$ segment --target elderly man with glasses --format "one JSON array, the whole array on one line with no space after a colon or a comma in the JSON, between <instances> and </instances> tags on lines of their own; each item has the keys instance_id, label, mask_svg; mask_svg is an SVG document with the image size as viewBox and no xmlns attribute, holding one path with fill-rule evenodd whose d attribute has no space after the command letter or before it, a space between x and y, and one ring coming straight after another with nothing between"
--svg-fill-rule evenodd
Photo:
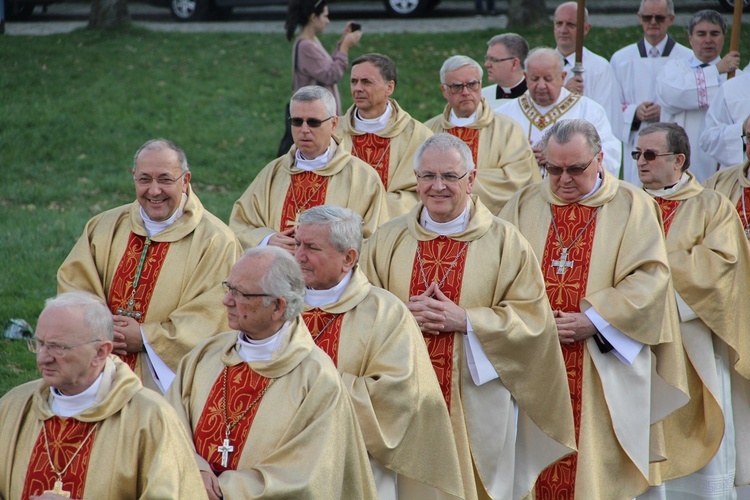
<instances>
[{"instance_id":1,"label":"elderly man with glasses","mask_svg":"<svg viewBox=\"0 0 750 500\"><path fill-rule=\"evenodd\" d=\"M637 143L637 134L639 129L649 124L660 120L661 107L656 101L656 77L662 67L670 58L685 59L691 57L693 51L675 42L666 32L675 20L673 0L641 0L638 15L643 31L644 37L636 43L627 46L617 51L612 57L610 61L616 80L620 86L621 121L614 129L623 143L625 152L633 151ZM634 184L639 185L636 163L626 153L623 164L623 179Z\"/></svg>"},{"instance_id":2,"label":"elderly man with glasses","mask_svg":"<svg viewBox=\"0 0 750 500\"><path fill-rule=\"evenodd\" d=\"M476 174L469 146L455 136L443 132L430 138L418 149L414 168L421 202L409 213L383 225L367 243L363 251L362 269L374 285L385 288L405 302L421 329L450 416L465 490L465 498L523 498L529 494L539 473L550 463L573 451L575 446L572 416L562 356L559 350L552 311L547 300L542 279L533 251L515 228L491 214L472 192ZM433 498L415 494L411 498Z\"/></svg>"},{"instance_id":3,"label":"elderly man with glasses","mask_svg":"<svg viewBox=\"0 0 750 500\"><path fill-rule=\"evenodd\" d=\"M467 56L458 55L447 58L440 70L441 91L447 102L444 112L424 123L436 134L446 132L463 140L470 148L476 167L477 177L473 190L492 213L497 214L512 195L521 188L541 179L533 153L522 129L515 121L505 116L496 114L481 95L482 66Z\"/></svg>"},{"instance_id":4,"label":"elderly man with glasses","mask_svg":"<svg viewBox=\"0 0 750 500\"><path fill-rule=\"evenodd\" d=\"M48 300L38 320L36 334L29 342L42 378L14 388L0 400L0 443L4 458L0 471L0 498L10 499L47 498L99 498L103 499L166 498L204 499L200 475L193 456L192 444L174 411L162 397L144 387L130 369L119 358L112 356L114 334L112 316L106 304L97 297L85 292L69 292Z\"/></svg>"},{"instance_id":5,"label":"elderly man with glasses","mask_svg":"<svg viewBox=\"0 0 750 500\"><path fill-rule=\"evenodd\" d=\"M175 382L166 394L195 443L196 458L209 499L285 498L290 499L377 499L366 448L352 404L341 377L327 354L317 347L300 314L304 308L305 284L300 267L289 252L272 246L251 248L238 260L224 283L226 291L223 302L231 331L213 337L186 356L181 364Z\"/></svg>"},{"instance_id":6,"label":"elderly man with glasses","mask_svg":"<svg viewBox=\"0 0 750 500\"><path fill-rule=\"evenodd\" d=\"M59 269L57 276L59 292L82 290L93 293L107 302L114 319L114 354L121 356L142 380L146 387L164 392L168 388L180 359L191 349L208 337L226 329L226 319L213 306L221 297L220 277L227 273L241 252L239 243L226 225L205 209L191 187L191 173L184 151L174 143L163 139L147 141L136 153L132 172L137 201L102 213L88 221L81 237Z\"/></svg>"},{"instance_id":7,"label":"elderly man with glasses","mask_svg":"<svg viewBox=\"0 0 750 500\"><path fill-rule=\"evenodd\" d=\"M656 203L645 192L626 182L618 181L603 168L601 140L594 126L585 120L567 120L556 123L546 134L542 144L548 160L548 179L521 190L506 206L500 216L513 223L528 240L541 267L567 371L576 429L577 453L551 465L541 475L535 491L546 498L632 498L649 488L649 461L664 451L652 447L660 435L658 421L687 402L687 383L669 266Z\"/></svg>"},{"instance_id":8,"label":"elderly man with glasses","mask_svg":"<svg viewBox=\"0 0 750 500\"><path fill-rule=\"evenodd\" d=\"M494 110L507 101L521 96L527 89L523 68L524 63L529 51L529 46L525 39L516 33L505 33L493 37L487 42L488 46L484 61L488 79L492 84L483 88L481 95L487 102L489 107Z\"/></svg>"},{"instance_id":9,"label":"elderly man with glasses","mask_svg":"<svg viewBox=\"0 0 750 500\"><path fill-rule=\"evenodd\" d=\"M234 205L228 225L237 235L244 249L267 245L280 247L292 253L295 249L294 237L301 213L312 207L327 204L349 208L362 216L364 221L363 232L365 237L369 237L383 220L387 219L385 191L377 173L361 160L351 155L333 134L339 122L334 97L327 89L317 86L305 86L293 94L290 106L292 132L295 144L288 153L274 160L262 169Z\"/></svg>"}]
</instances>

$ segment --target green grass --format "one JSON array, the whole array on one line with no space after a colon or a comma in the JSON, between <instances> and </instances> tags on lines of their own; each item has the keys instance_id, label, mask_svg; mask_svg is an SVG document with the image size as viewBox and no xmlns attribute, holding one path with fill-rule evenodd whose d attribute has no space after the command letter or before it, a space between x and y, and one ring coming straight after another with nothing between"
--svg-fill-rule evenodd
<instances>
[{"instance_id":1,"label":"green grass","mask_svg":"<svg viewBox=\"0 0 750 500\"><path fill-rule=\"evenodd\" d=\"M55 272L93 214L135 199L129 172L134 151L149 138L168 137L185 148L193 173L193 187L207 208L226 222L233 203L260 169L274 157L283 129L283 110L290 93L290 43L279 35L158 33L132 27L106 33L79 31L70 34L39 37L0 37L0 241L0 326L10 318L23 318L34 326L45 299L56 293ZM460 52L481 61L492 31L431 35L366 35L350 57L371 51L389 54L399 66L399 82L394 97L416 118L423 121L441 112L444 104L438 85L438 72L444 58ZM24 346L2 341L0 345L0 395L23 381L36 377L33 359ZM593 29L586 41L590 49L606 57L639 37L639 27L622 29ZM553 43L551 29L521 32L532 46ZM345 77L340 87L345 108L351 104ZM745 37L741 53L750 54L750 39ZM336 38L324 35L323 43L330 48Z\"/></svg>"}]
</instances>

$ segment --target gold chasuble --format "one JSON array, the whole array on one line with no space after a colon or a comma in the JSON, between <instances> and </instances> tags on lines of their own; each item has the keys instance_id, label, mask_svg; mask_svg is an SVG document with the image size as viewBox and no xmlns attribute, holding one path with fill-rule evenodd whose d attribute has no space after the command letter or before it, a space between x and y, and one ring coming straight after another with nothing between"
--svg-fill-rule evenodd
<instances>
[{"instance_id":1,"label":"gold chasuble","mask_svg":"<svg viewBox=\"0 0 750 500\"><path fill-rule=\"evenodd\" d=\"M541 264L548 297L553 310L568 312L580 312L580 305L588 279L589 266L596 223L597 208L573 204L564 206L552 206L555 227L551 225L546 240ZM536 499L547 499L574 498L577 461L577 454L572 454L555 463L541 474L536 486ZM580 433L582 402L584 341L579 341L572 344L561 345L567 373L577 442Z\"/></svg>"},{"instance_id":2,"label":"gold chasuble","mask_svg":"<svg viewBox=\"0 0 750 500\"><path fill-rule=\"evenodd\" d=\"M459 498L464 498L463 484L455 443L450 437L452 433L450 418L431 367L421 333L412 315L400 300L385 290L372 286L356 265L348 284L337 302L314 308L308 307L303 316L317 345L333 359L351 398L369 454L378 464L399 474L397 485L400 498L421 498L424 493L423 485L427 486L431 495L437 490Z\"/></svg>"},{"instance_id":3,"label":"gold chasuble","mask_svg":"<svg viewBox=\"0 0 750 500\"><path fill-rule=\"evenodd\" d=\"M443 112L424 123L435 133L449 133L463 140L470 148L476 167L477 175L473 191L493 214L497 215L509 199L520 189L541 179L540 172L527 138L521 126L511 118L494 112L483 98L477 109L475 122L465 127L457 127L450 122L450 105L446 106Z\"/></svg>"},{"instance_id":4,"label":"gold chasuble","mask_svg":"<svg viewBox=\"0 0 750 500\"><path fill-rule=\"evenodd\" d=\"M391 138L384 138L372 133L367 133L360 135L355 135L351 137L352 143L351 155L361 159L373 167L378 174L384 187L387 192L389 176L390 152Z\"/></svg>"},{"instance_id":5,"label":"gold chasuble","mask_svg":"<svg viewBox=\"0 0 750 500\"><path fill-rule=\"evenodd\" d=\"M175 371L182 356L209 336L228 329L226 315L219 306L224 293L220 283L229 273L241 250L239 242L224 223L205 210L197 196L189 187L183 215L163 231L149 238L137 202L110 210L96 216L88 222L81 237L57 272L58 293L79 290L87 291L105 300L113 314L126 314L138 320L149 345L171 370ZM146 360L146 354L142 352L126 356L128 363L147 387L157 389ZM146 241L150 242L146 251Z\"/></svg>"},{"instance_id":6,"label":"gold chasuble","mask_svg":"<svg viewBox=\"0 0 750 500\"><path fill-rule=\"evenodd\" d=\"M586 311L592 307L607 323L632 339L645 345L629 365L610 352L602 353L592 337L583 342L580 390L580 407L574 489L576 498L633 498L649 488L649 462L665 457L659 421L687 402L688 387L685 372L685 359L680 340L674 296L657 204L641 190L604 172L601 186L589 197L569 207L552 192L548 182L537 183L521 190L504 208L501 216L515 225L528 240L535 254L541 257L552 308ZM564 257L561 245L570 245L595 211L595 218ZM572 478L552 475L542 479L567 484ZM553 212L560 237L550 241ZM565 285L558 291L556 283ZM590 262L583 261L587 253Z\"/></svg>"},{"instance_id":7,"label":"gold chasuble","mask_svg":"<svg viewBox=\"0 0 750 500\"><path fill-rule=\"evenodd\" d=\"M725 195L734 204L742 222L746 236L750 242L750 179L747 177L750 166L750 161L747 160L743 163L729 168L721 169L703 183L705 187L715 190Z\"/></svg>"},{"instance_id":8,"label":"gold chasuble","mask_svg":"<svg viewBox=\"0 0 750 500\"><path fill-rule=\"evenodd\" d=\"M419 220L423 205L419 204L407 215L385 223L364 246L360 265L373 284L387 289L406 303L415 291L423 291L425 282L437 281L443 291L464 308L481 348L499 377L476 384L470 372L467 347L470 338L459 333L438 335L429 339L434 364L449 406L453 434L459 454L466 498L523 498L533 494L534 483L542 470L575 449L573 420L563 362L551 309L547 300L539 264L527 243L515 228L493 216L476 196L472 195L467 229L463 232L441 236L420 226Z\"/></svg>"},{"instance_id":9,"label":"gold chasuble","mask_svg":"<svg viewBox=\"0 0 750 500\"><path fill-rule=\"evenodd\" d=\"M0 399L0 447L4 456L0 463L0 499L27 499L48 491L72 498L119 500L154 498L206 499L205 489L196 464L190 439L173 410L162 396L145 388L130 369L118 357L110 356L105 363L94 405L71 417L59 417L52 412L50 388L40 379L15 387Z\"/></svg>"},{"instance_id":10,"label":"gold chasuble","mask_svg":"<svg viewBox=\"0 0 750 500\"><path fill-rule=\"evenodd\" d=\"M280 330L277 346L270 360L245 362L237 352L238 331L227 332L214 337L199 346L185 357L178 370L177 376L166 397L176 410L184 426L194 438L198 452L195 456L200 471L215 471L224 497L242 499L267 498L376 499L376 493L366 449L351 402L340 376L326 354L316 347L300 316ZM224 374L227 375L227 415L222 410ZM227 466L221 466L222 451L227 455ZM232 428L226 442L227 421Z\"/></svg>"},{"instance_id":11,"label":"gold chasuble","mask_svg":"<svg viewBox=\"0 0 750 500\"><path fill-rule=\"evenodd\" d=\"M376 172L364 162L354 157L336 143L335 138L331 141L328 162L322 167L310 172L295 167L295 156L297 149L294 145L287 154L274 160L262 169L234 205L229 220L229 226L235 233L244 249L258 246L267 236L294 227L295 214L313 206L328 204L351 209L364 218L363 234L365 238L369 237L383 220L387 220L387 210L384 189Z\"/></svg>"},{"instance_id":12,"label":"gold chasuble","mask_svg":"<svg viewBox=\"0 0 750 500\"><path fill-rule=\"evenodd\" d=\"M381 220L381 223L391 218L407 213L419 200L416 190L416 178L414 174L414 155L421 144L433 134L426 126L413 118L392 99L390 99L392 114L388 123L384 129L372 134L359 131L355 128L355 106L351 106L340 120L335 135L341 137L340 146L346 151L362 159L376 169L386 190L387 217ZM364 138L369 135L371 139ZM387 148L383 148L387 142Z\"/></svg>"},{"instance_id":13,"label":"gold chasuble","mask_svg":"<svg viewBox=\"0 0 750 500\"><path fill-rule=\"evenodd\" d=\"M659 464L657 482L686 476L704 467L716 454L725 432L725 420L734 424L736 463L728 463L721 480L728 480L731 469L735 469L735 485L750 483L750 449L747 445L750 427L750 307L750 247L743 243L743 232L733 204L724 196L702 187L691 173L687 172L688 181L674 192L657 200L663 212L666 228L666 243L675 289L679 296L682 339L688 358L687 370L691 401L663 421L668 460ZM690 487L698 494L710 494L700 475Z\"/></svg>"}]
</instances>

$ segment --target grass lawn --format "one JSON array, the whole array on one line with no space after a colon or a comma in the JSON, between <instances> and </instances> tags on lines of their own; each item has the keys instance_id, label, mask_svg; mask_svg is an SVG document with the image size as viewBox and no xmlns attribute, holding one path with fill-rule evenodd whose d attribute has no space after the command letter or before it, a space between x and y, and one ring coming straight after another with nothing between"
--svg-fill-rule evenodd
<instances>
[{"instance_id":1,"label":"grass lawn","mask_svg":"<svg viewBox=\"0 0 750 500\"><path fill-rule=\"evenodd\" d=\"M291 46L282 35L156 33L132 27L104 34L82 30L70 34L39 37L0 37L0 263L0 326L11 318L24 318L34 327L44 299L56 294L56 271L93 214L134 200L134 189L129 172L134 152L146 140L156 137L170 138L185 148L193 175L193 186L206 208L227 222L233 203L265 164L273 159L283 130L283 109L291 88ZM497 32L481 31L469 33L442 33L438 35L365 35L350 57L375 51L390 55L399 67L399 82L394 97L416 118L423 121L441 112L444 104L439 88L439 68L447 56L463 53L482 62L487 40ZM37 377L33 357L20 342L0 341L0 395L21 382ZM592 29L586 46L605 57L639 37L640 27L621 29ZM550 30L522 32L532 46L554 43ZM346 108L351 104L346 75L340 88ZM742 52L750 55L750 38L745 37ZM335 42L334 36L322 37L328 48Z\"/></svg>"}]
</instances>

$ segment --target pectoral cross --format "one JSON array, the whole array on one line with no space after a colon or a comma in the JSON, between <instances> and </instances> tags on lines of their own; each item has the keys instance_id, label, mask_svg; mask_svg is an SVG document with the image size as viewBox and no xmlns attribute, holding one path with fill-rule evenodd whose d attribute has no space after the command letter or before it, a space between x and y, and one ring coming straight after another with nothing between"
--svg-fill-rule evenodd
<instances>
[{"instance_id":1,"label":"pectoral cross","mask_svg":"<svg viewBox=\"0 0 750 500\"><path fill-rule=\"evenodd\" d=\"M134 311L135 300L132 297L128 302L126 309L120 308L117 309L117 314L120 315L130 317L138 320L142 317L142 313L138 311Z\"/></svg>"},{"instance_id":2,"label":"pectoral cross","mask_svg":"<svg viewBox=\"0 0 750 500\"><path fill-rule=\"evenodd\" d=\"M58 478L55 482L52 490L46 490L42 493L50 493L58 495L65 498L70 498L71 492L63 490L63 482Z\"/></svg>"},{"instance_id":3,"label":"pectoral cross","mask_svg":"<svg viewBox=\"0 0 750 500\"><path fill-rule=\"evenodd\" d=\"M296 230L299 228L300 224L299 220L300 218L300 214L299 210L296 214L295 219L292 221L287 222L286 226L288 227L292 227Z\"/></svg>"},{"instance_id":4,"label":"pectoral cross","mask_svg":"<svg viewBox=\"0 0 750 500\"><path fill-rule=\"evenodd\" d=\"M230 441L229 441L228 437L224 439L223 444L217 447L217 451L222 454L221 467L227 467L228 463L229 453L234 452L234 447L230 445Z\"/></svg>"},{"instance_id":5,"label":"pectoral cross","mask_svg":"<svg viewBox=\"0 0 750 500\"><path fill-rule=\"evenodd\" d=\"M551 264L553 268L554 267L558 267L557 268L556 274L561 275L565 274L566 268L572 268L574 264L573 260L569 261L567 260L568 256L568 249L563 247L561 255L559 260L553 260Z\"/></svg>"}]
</instances>

